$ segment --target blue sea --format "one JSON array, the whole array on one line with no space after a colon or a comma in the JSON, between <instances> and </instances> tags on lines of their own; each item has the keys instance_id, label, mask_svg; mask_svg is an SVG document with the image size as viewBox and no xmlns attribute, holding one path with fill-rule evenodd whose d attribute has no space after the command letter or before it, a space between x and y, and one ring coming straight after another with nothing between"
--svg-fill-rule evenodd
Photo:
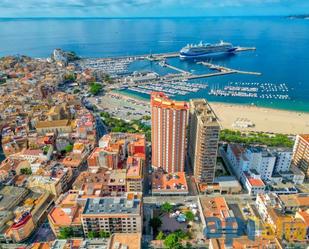
<instances>
[{"instance_id":1,"label":"blue sea","mask_svg":"<svg viewBox=\"0 0 309 249\"><path fill-rule=\"evenodd\" d=\"M179 99L187 99L197 97L204 97L212 101L246 104L253 103L260 106L309 112L309 20L293 19L282 17L210 17L206 18L177 18L123 19L26 19L0 19L0 56L16 54L23 54L36 57L48 57L54 48L60 48L74 51L82 57L97 57L131 55L179 51L182 47L189 43L197 43L201 40L212 43L222 40L244 47L256 47L256 51L238 53L237 55L212 58L213 63L241 70L261 72L263 76L241 75L237 74L203 79L194 82L205 82L211 87L221 87L232 82L286 84L289 89L290 100L259 99L232 97L217 97L208 95L208 90L204 90L184 96L178 96ZM189 71L193 69L195 73L207 72L206 68L193 62L181 61L177 58L168 61L169 63ZM141 69L146 70L153 69L162 75L171 72L154 63L146 62L137 62L130 66L130 70ZM139 94L140 98L148 96Z\"/></svg>"}]
</instances>

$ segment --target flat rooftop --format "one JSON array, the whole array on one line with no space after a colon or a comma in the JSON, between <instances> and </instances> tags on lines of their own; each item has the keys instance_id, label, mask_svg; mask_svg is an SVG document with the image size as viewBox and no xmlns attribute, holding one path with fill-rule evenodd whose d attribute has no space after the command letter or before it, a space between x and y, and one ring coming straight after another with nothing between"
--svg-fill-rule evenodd
<instances>
[{"instance_id":1,"label":"flat rooftop","mask_svg":"<svg viewBox=\"0 0 309 249\"><path fill-rule=\"evenodd\" d=\"M188 188L185 173L183 172L179 172L171 174L165 173L159 171L152 173L152 191L155 192L187 192Z\"/></svg>"},{"instance_id":2,"label":"flat rooftop","mask_svg":"<svg viewBox=\"0 0 309 249\"><path fill-rule=\"evenodd\" d=\"M113 249L140 249L141 247L141 237L142 237L140 233L133 233L129 234L119 233L115 233L111 238L110 247L108 248Z\"/></svg>"},{"instance_id":3,"label":"flat rooftop","mask_svg":"<svg viewBox=\"0 0 309 249\"><path fill-rule=\"evenodd\" d=\"M95 198L87 199L85 207L83 211L83 214L89 215L96 214L140 214L141 207L141 203L140 199L134 199L130 200L126 197L105 197L103 198Z\"/></svg>"}]
</instances>

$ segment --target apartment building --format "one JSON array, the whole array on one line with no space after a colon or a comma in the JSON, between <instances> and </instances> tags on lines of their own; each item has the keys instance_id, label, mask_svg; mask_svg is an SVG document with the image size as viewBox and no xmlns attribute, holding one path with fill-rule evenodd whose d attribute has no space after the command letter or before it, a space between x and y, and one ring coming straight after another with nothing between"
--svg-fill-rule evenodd
<instances>
[{"instance_id":1,"label":"apartment building","mask_svg":"<svg viewBox=\"0 0 309 249\"><path fill-rule=\"evenodd\" d=\"M190 101L189 121L188 144L188 153L191 166L193 167L195 179L199 182L213 183L215 175L215 170L217 159L217 155L219 136L220 126L217 118L215 114L208 103L205 99L194 99Z\"/></svg>"},{"instance_id":2,"label":"apartment building","mask_svg":"<svg viewBox=\"0 0 309 249\"><path fill-rule=\"evenodd\" d=\"M132 193L127 193L127 195L122 197L89 198L87 200L81 216L85 236L91 231L99 232L100 231L104 231L112 233L136 233L142 231L142 205L141 200L139 195Z\"/></svg>"},{"instance_id":3,"label":"apartment building","mask_svg":"<svg viewBox=\"0 0 309 249\"><path fill-rule=\"evenodd\" d=\"M152 136L152 166L155 168L161 168L168 173L180 172L184 171L186 148L186 136L187 116L187 112L189 108L188 104L186 102L178 101L174 101L168 98L164 93L158 92L154 92L151 94Z\"/></svg>"},{"instance_id":4,"label":"apartment building","mask_svg":"<svg viewBox=\"0 0 309 249\"><path fill-rule=\"evenodd\" d=\"M307 135L298 135L296 138L296 139L293 150L292 165L297 167L302 170L305 174L307 180L309 177L309 134L305 134Z\"/></svg>"}]
</instances>

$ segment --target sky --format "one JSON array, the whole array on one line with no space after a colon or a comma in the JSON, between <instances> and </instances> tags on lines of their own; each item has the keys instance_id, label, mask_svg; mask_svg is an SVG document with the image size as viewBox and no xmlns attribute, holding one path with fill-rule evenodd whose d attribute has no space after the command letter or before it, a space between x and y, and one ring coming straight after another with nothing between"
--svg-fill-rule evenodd
<instances>
[{"instance_id":1,"label":"sky","mask_svg":"<svg viewBox=\"0 0 309 249\"><path fill-rule=\"evenodd\" d=\"M243 16L280 15L303 14L309 14L309 0L0 0L0 17L93 17L181 17L185 16L189 17L194 16Z\"/></svg>"}]
</instances>

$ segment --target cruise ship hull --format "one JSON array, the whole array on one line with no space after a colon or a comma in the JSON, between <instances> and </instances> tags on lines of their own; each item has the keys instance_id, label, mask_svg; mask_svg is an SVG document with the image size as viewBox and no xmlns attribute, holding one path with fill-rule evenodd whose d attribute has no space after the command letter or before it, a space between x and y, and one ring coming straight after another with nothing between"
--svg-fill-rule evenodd
<instances>
[{"instance_id":1,"label":"cruise ship hull","mask_svg":"<svg viewBox=\"0 0 309 249\"><path fill-rule=\"evenodd\" d=\"M191 59L198 58L209 57L213 56L217 56L231 53L235 52L237 48L232 48L230 49L225 51L215 52L209 52L194 54L182 52L180 52L180 58L184 59L188 59L193 58Z\"/></svg>"}]
</instances>

